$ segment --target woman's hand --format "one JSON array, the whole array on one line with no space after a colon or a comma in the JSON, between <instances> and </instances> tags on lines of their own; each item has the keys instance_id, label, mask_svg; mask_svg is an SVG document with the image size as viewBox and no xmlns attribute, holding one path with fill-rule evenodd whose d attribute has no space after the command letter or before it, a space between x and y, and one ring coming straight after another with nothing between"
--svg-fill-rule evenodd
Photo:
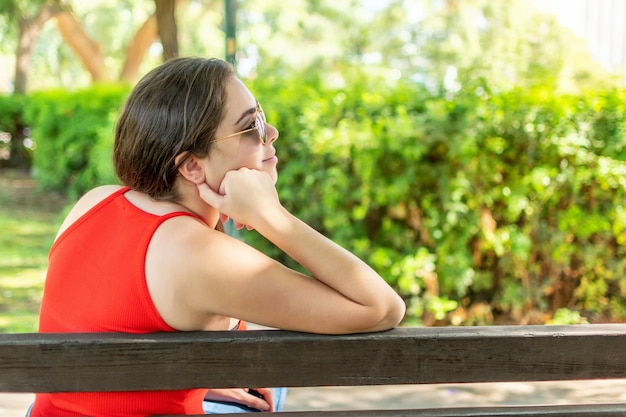
<instances>
[{"instance_id":1,"label":"woman's hand","mask_svg":"<svg viewBox=\"0 0 626 417\"><path fill-rule=\"evenodd\" d=\"M255 229L255 224L259 221L274 208L281 207L272 178L266 172L244 168L227 172L221 184L218 192L213 191L205 182L197 185L200 197L207 203L217 209L220 213L220 220L224 222L231 218L238 230L245 226L250 230Z\"/></svg>"},{"instance_id":2,"label":"woman's hand","mask_svg":"<svg viewBox=\"0 0 626 417\"><path fill-rule=\"evenodd\" d=\"M250 389L236 388L230 389L209 389L204 400L213 401L228 402L240 404L259 410L272 412L276 411L274 403L273 392L271 388L254 388L253 390L262 396L262 398L259 397L250 393Z\"/></svg>"}]
</instances>

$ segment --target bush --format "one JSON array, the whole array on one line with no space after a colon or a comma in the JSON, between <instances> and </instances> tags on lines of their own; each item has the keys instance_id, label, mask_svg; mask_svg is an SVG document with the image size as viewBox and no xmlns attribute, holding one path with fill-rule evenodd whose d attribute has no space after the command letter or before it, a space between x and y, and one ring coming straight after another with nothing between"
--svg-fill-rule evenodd
<instances>
[{"instance_id":1,"label":"bush","mask_svg":"<svg viewBox=\"0 0 626 417\"><path fill-rule=\"evenodd\" d=\"M467 324L619 321L626 318L625 248L626 244L626 187L625 90L592 91L579 96L562 95L543 87L492 94L487 83L466 86L455 94L432 92L412 82L389 82L384 78L354 71L343 74L344 79L324 79L315 71L296 73L269 72L247 82L263 106L269 122L280 128L280 137L276 145L280 162L278 187L282 202L303 220L364 259L383 275L407 299L410 322L428 324ZM110 164L114 118L128 90L124 87L103 86L73 93L53 91L34 94L26 105L26 114L36 141L35 166L44 186L77 195L95 185L115 181ZM238 237L293 266L293 262L255 232L242 232Z\"/></svg>"},{"instance_id":2,"label":"bush","mask_svg":"<svg viewBox=\"0 0 626 417\"><path fill-rule=\"evenodd\" d=\"M281 163L278 187L285 204L310 224L367 260L406 297L411 315L425 323L482 324L496 322L543 323L563 307L575 308L593 320L622 320L626 315L624 268L626 185L623 91L597 91L581 97L558 95L548 89L518 90L492 96L485 84L464 89L454 96L430 93L413 84L387 86L384 80L355 75L344 88L329 88L314 74L299 74L297 79L273 79L271 75L258 77L250 87L264 104L269 120L282 131L277 147ZM267 251L267 243L252 234L243 234L244 238Z\"/></svg>"},{"instance_id":3,"label":"bush","mask_svg":"<svg viewBox=\"0 0 626 417\"><path fill-rule=\"evenodd\" d=\"M97 85L90 88L74 92L62 90L53 90L35 93L29 96L25 106L25 120L32 128L32 137L37 148L34 157L35 173L43 188L65 192L70 198L75 198L94 186L116 181L112 168L111 153L114 135L114 123L120 108L129 90L126 86L114 85Z\"/></svg>"},{"instance_id":4,"label":"bush","mask_svg":"<svg viewBox=\"0 0 626 417\"><path fill-rule=\"evenodd\" d=\"M0 96L0 131L9 132L9 133L14 132L18 125L22 114L23 96Z\"/></svg>"},{"instance_id":5,"label":"bush","mask_svg":"<svg viewBox=\"0 0 626 417\"><path fill-rule=\"evenodd\" d=\"M0 96L0 167L27 168L30 161L31 152L29 148L25 147L23 141L24 137L22 116L24 97L16 94L11 96Z\"/></svg>"}]
</instances>

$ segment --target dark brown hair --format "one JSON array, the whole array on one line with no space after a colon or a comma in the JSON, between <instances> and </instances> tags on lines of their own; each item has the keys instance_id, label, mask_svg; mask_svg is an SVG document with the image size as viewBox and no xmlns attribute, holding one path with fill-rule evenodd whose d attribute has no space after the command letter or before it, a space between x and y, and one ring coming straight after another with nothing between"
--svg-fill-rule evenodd
<instances>
[{"instance_id":1,"label":"dark brown hair","mask_svg":"<svg viewBox=\"0 0 626 417\"><path fill-rule=\"evenodd\" d=\"M113 156L115 171L122 183L160 200L174 200L178 198L173 187L178 168L173 160L184 151L203 158L209 153L211 141L225 114L226 92L226 82L234 73L232 67L224 61L218 59L186 58L172 59L152 70L140 80L128 97L116 126Z\"/></svg>"}]
</instances>

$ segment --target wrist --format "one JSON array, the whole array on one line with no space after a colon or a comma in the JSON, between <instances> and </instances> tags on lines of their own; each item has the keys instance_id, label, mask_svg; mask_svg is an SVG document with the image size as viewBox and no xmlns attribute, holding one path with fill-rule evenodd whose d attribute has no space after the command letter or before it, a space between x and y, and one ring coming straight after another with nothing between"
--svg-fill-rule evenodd
<instances>
[{"instance_id":1,"label":"wrist","mask_svg":"<svg viewBox=\"0 0 626 417\"><path fill-rule=\"evenodd\" d=\"M274 236L278 236L286 234L292 229L295 217L281 205L279 205L271 209L265 210L261 210L259 225L254 228L265 237L272 241Z\"/></svg>"}]
</instances>

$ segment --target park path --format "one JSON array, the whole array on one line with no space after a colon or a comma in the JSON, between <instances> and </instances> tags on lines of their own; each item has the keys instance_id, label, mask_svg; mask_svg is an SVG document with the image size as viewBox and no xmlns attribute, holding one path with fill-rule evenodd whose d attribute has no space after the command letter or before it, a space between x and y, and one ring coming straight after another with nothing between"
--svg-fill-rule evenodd
<instances>
[{"instance_id":1,"label":"park path","mask_svg":"<svg viewBox=\"0 0 626 417\"><path fill-rule=\"evenodd\" d=\"M566 404L626 402L626 380L604 380L598 381L515 383L456 384L356 387L291 388L287 397L285 411L368 409L434 408L449 407L536 404ZM0 393L0 417L23 417L25 412L33 398L32 394L16 394Z\"/></svg>"}]
</instances>

